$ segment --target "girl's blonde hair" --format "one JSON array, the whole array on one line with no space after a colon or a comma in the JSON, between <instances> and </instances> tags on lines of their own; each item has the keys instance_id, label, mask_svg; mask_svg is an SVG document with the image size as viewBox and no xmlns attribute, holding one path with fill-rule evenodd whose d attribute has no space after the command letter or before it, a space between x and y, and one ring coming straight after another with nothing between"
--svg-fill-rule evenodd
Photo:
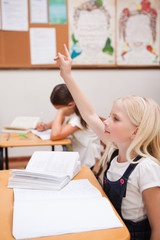
<instances>
[{"instance_id":1,"label":"girl's blonde hair","mask_svg":"<svg viewBox=\"0 0 160 240\"><path fill-rule=\"evenodd\" d=\"M133 154L139 155L143 157L148 157L159 164L160 166L160 108L158 104L153 100L152 99L139 97L139 96L130 95L118 99L114 102L118 101L122 101L127 113L130 120L138 129L135 137L131 143L127 151L127 156L128 161L133 162L131 159L131 154L135 153ZM105 160L110 158L110 154L108 153L111 153L110 149L114 149L113 150L117 148L114 144L115 143L109 143L107 146L103 156L102 157L101 161L104 165Z\"/></svg>"}]
</instances>

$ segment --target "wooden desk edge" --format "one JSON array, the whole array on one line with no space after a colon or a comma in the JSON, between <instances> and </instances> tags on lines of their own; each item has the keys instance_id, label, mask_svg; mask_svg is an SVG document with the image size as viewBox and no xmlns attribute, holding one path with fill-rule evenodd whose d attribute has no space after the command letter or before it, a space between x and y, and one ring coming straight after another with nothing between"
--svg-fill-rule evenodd
<instances>
[{"instance_id":1,"label":"wooden desk edge","mask_svg":"<svg viewBox=\"0 0 160 240\"><path fill-rule=\"evenodd\" d=\"M7 140L8 133L2 133L0 141L0 146L1 148L10 147L14 147L37 146L47 146L64 145L70 145L71 143L71 139L67 138L58 140L51 141L53 140L43 140L38 137L32 133L27 133L26 138L17 134L11 134L9 140Z\"/></svg>"}]
</instances>

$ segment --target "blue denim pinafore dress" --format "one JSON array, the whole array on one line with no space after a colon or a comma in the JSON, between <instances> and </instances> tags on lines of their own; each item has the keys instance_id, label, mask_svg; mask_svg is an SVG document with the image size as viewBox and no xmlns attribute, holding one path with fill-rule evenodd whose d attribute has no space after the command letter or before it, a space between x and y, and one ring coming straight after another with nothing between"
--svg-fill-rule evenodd
<instances>
[{"instance_id":1,"label":"blue denim pinafore dress","mask_svg":"<svg viewBox=\"0 0 160 240\"><path fill-rule=\"evenodd\" d=\"M129 231L131 236L131 240L149 240L151 235L151 231L149 223L148 218L144 220L138 222L134 222L129 220L124 219L122 216L121 210L122 200L125 195L126 195L127 181L131 173L137 165L139 163L135 164L130 164L120 179L114 182L111 182L108 178L107 180L106 174L110 166L111 162L114 158L114 157L118 155L118 150L117 150L113 152L113 153L110 160L107 165L107 168L104 173L103 186L103 188L106 194L112 203L118 213L121 217L127 227ZM138 156L134 159L135 162L141 158L142 157Z\"/></svg>"}]
</instances>

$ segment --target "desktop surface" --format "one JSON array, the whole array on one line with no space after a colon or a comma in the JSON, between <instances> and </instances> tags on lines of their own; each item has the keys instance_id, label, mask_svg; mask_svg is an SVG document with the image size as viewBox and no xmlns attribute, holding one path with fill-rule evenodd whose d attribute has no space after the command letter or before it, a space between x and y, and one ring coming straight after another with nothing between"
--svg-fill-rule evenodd
<instances>
[{"instance_id":1,"label":"desktop surface","mask_svg":"<svg viewBox=\"0 0 160 240\"><path fill-rule=\"evenodd\" d=\"M0 239L8 240L13 240L15 239L12 234L13 211L13 207L14 199L13 189L9 189L7 188L8 184L8 179L11 174L10 175L10 170L1 170L0 173L0 189L1 193L0 204L0 216L1 214L0 223ZM123 224L124 227L120 228L101 230L85 232L68 234L61 235L55 236L43 237L43 239L48 240L82 240L82 239L87 240L107 240L105 239L114 240L128 240L130 239L130 235L128 230L118 215L116 211L115 212L116 214L119 218ZM90 169L86 167L81 167L81 171L76 175L74 179L88 179L91 183L94 186L101 192L102 196L106 196L100 185ZM42 240L42 238L33 238L36 240ZM84 216L85 218L85 214L84 212Z\"/></svg>"}]
</instances>

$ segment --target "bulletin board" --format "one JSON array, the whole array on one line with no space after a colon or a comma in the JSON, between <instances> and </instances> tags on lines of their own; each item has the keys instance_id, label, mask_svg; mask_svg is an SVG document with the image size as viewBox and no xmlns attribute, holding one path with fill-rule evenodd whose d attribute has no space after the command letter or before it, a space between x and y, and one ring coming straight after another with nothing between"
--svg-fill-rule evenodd
<instances>
[{"instance_id":1,"label":"bulletin board","mask_svg":"<svg viewBox=\"0 0 160 240\"><path fill-rule=\"evenodd\" d=\"M58 68L57 63L51 64L31 64L31 54L30 31L31 28L54 28L56 33L56 53L59 52L63 53L63 46L64 42L68 46L73 62L73 68L139 68L151 67L152 68L160 68L160 4L159 0L124 0L120 1L116 0L58 0L65 2L66 6L66 23L59 24L49 23L31 23L30 16L30 0L26 0L28 7L28 31L12 31L0 29L0 69L5 69L10 68L17 69L26 68L31 69ZM124 28L128 23L132 24L131 19L137 18L135 22L141 21L145 24L146 19L150 13L153 18L153 22L157 22L155 29L152 29L151 34L155 34L149 38L153 38L152 43L147 42L147 45L144 50L144 58L140 59L132 49L126 39L127 34ZM50 1L55 2L59 2L56 0L46 0L49 8ZM92 25L87 24L91 19ZM145 25L142 29L148 29ZM139 34L143 36L148 33ZM105 35L105 42L102 43ZM141 57L143 54L139 54ZM99 22L100 26L97 25Z\"/></svg>"},{"instance_id":2,"label":"bulletin board","mask_svg":"<svg viewBox=\"0 0 160 240\"><path fill-rule=\"evenodd\" d=\"M0 68L58 68L57 64L36 65L32 65L31 62L30 49L30 45L29 32L18 32L0 31L0 53L1 51L0 58ZM56 30L56 42L57 50L61 52L63 52L63 45L65 42L68 46L68 30L67 25L58 25L54 26ZM38 27L43 27L45 26L39 24ZM32 27L36 26L34 25L32 24Z\"/></svg>"},{"instance_id":3,"label":"bulletin board","mask_svg":"<svg viewBox=\"0 0 160 240\"><path fill-rule=\"evenodd\" d=\"M0 68L58 68L57 64L50 64L32 65L31 62L30 41L29 31L6 31L0 30ZM63 52L63 45L65 42L68 47L68 24L44 24L31 24L30 21L30 9L29 0L27 0L28 4L28 28L55 28L56 32L56 45L57 51Z\"/></svg>"}]
</instances>

